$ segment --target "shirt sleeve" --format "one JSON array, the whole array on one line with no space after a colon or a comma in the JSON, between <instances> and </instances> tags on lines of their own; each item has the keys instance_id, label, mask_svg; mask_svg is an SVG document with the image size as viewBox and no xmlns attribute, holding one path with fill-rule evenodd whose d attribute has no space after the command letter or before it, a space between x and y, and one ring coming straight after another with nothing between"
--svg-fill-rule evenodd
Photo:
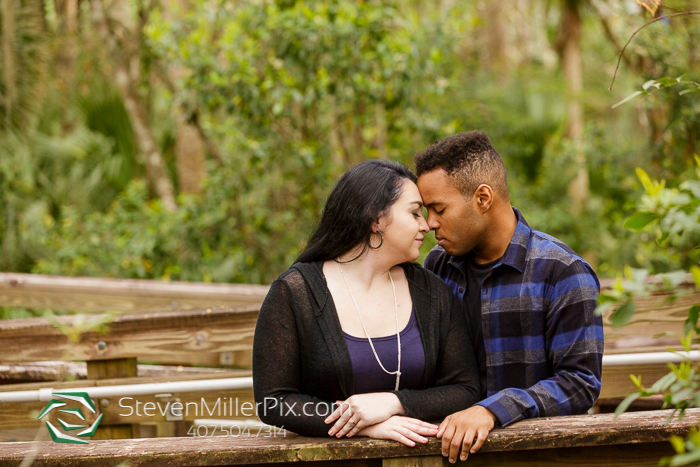
<instances>
[{"instance_id":1,"label":"shirt sleeve","mask_svg":"<svg viewBox=\"0 0 700 467\"><path fill-rule=\"evenodd\" d=\"M333 403L300 392L301 385L300 348L294 314L290 304L292 299L291 292L283 280L277 279L272 285L259 313L254 336L253 355L253 372L254 394L258 415L264 423L286 429L304 436L327 437L330 426L324 423L324 418L332 412Z\"/></svg>"},{"instance_id":2,"label":"shirt sleeve","mask_svg":"<svg viewBox=\"0 0 700 467\"><path fill-rule=\"evenodd\" d=\"M545 344L548 361L552 363L553 376L525 389L507 388L478 403L492 412L504 427L525 418L579 414L584 413L594 404L600 394L603 348L603 331L602 318L594 314L600 284L590 266L580 261L576 261L564 269L556 281L548 290L544 301L550 305L545 308L546 318Z\"/></svg>"}]
</instances>

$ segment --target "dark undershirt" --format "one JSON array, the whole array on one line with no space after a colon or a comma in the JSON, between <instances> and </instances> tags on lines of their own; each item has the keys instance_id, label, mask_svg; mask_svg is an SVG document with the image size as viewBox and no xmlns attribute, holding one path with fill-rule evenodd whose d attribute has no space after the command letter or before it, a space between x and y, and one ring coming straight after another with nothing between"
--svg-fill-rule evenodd
<instances>
[{"instance_id":1,"label":"dark undershirt","mask_svg":"<svg viewBox=\"0 0 700 467\"><path fill-rule=\"evenodd\" d=\"M486 355L482 327L481 294L482 287L486 279L491 275L493 267L502 259L500 258L488 263L482 264L477 264L474 260L472 253L465 255L463 263L465 268L467 283L467 288L465 292L463 302L465 309L465 318L470 325L473 333L473 349L477 360L481 384L481 398L485 399L486 393Z\"/></svg>"}]
</instances>

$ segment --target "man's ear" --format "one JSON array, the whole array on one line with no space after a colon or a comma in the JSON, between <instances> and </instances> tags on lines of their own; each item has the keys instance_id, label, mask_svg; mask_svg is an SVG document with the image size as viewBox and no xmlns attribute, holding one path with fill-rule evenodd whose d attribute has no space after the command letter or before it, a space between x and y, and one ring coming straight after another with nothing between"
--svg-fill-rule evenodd
<instances>
[{"instance_id":1,"label":"man's ear","mask_svg":"<svg viewBox=\"0 0 700 467\"><path fill-rule=\"evenodd\" d=\"M492 189L489 185L485 184L480 184L477 188L474 195L477 207L481 212L487 212L490 208L493 203L494 199L494 193Z\"/></svg>"}]
</instances>

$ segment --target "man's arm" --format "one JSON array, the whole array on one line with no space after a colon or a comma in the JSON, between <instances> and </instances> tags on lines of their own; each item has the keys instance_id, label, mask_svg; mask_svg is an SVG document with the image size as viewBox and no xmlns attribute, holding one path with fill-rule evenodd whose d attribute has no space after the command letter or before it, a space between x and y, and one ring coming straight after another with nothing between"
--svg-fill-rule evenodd
<instances>
[{"instance_id":1,"label":"man's arm","mask_svg":"<svg viewBox=\"0 0 700 467\"><path fill-rule=\"evenodd\" d=\"M478 403L491 411L503 427L522 419L544 416L568 415L585 413L596 401L600 392L603 348L603 333L602 318L594 315L599 291L599 284L595 275L588 265L580 261L576 261L564 269L545 297L546 311L546 352L554 375L526 389L512 388L505 389Z\"/></svg>"},{"instance_id":2,"label":"man's arm","mask_svg":"<svg viewBox=\"0 0 700 467\"><path fill-rule=\"evenodd\" d=\"M505 426L525 418L576 414L586 412L594 403L600 393L603 346L602 318L594 314L599 287L596 276L590 268L579 260L564 269L545 298L549 302L546 318L546 351L553 370L553 376L524 389L516 388L507 388L489 397L475 406L452 415L441 424L438 437L442 436L443 453L449 452L450 462L454 461L460 450L462 459L478 451L495 422Z\"/></svg>"}]
</instances>

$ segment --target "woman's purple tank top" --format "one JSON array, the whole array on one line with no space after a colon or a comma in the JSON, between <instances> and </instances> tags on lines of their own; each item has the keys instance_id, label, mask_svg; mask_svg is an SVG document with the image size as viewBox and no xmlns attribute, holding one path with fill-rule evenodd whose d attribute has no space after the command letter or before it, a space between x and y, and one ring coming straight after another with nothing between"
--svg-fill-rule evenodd
<instances>
[{"instance_id":1,"label":"woman's purple tank top","mask_svg":"<svg viewBox=\"0 0 700 467\"><path fill-rule=\"evenodd\" d=\"M355 337L343 332L351 358L353 371L354 389L354 394L394 391L397 376L385 373L378 364L370 346L368 339ZM419 389L423 374L425 363L425 356L421 338L413 308L408 325L400 332L401 340L401 368L400 389ZM398 360L396 334L391 336L372 338L372 342L381 362L388 371L396 371Z\"/></svg>"}]
</instances>

